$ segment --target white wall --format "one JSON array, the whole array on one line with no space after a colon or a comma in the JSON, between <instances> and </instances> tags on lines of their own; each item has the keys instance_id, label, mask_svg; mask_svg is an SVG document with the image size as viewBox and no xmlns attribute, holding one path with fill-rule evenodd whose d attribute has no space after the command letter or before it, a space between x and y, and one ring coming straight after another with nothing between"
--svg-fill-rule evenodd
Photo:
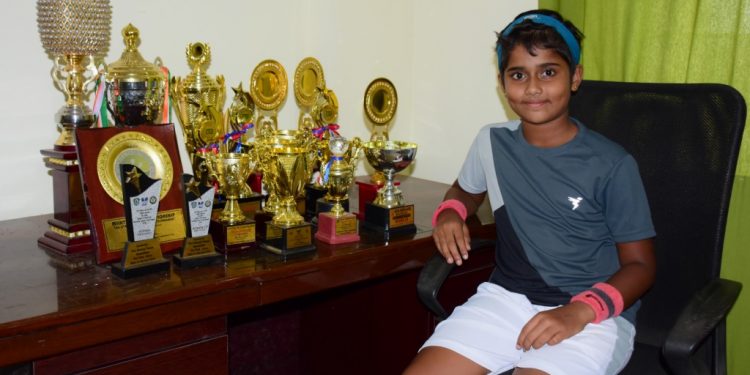
<instances>
[{"instance_id":1,"label":"white wall","mask_svg":"<svg viewBox=\"0 0 750 375\"><path fill-rule=\"evenodd\" d=\"M123 49L120 31L129 21L141 30L140 52L150 61L159 55L175 76L185 76L189 71L184 55L185 46L190 42L203 41L211 44L213 56L209 74L224 74L230 103L232 87L241 81L246 89L252 69L263 59L272 58L282 62L291 80L298 61L307 56L315 56L323 65L328 87L335 91L340 101L340 122L343 136L368 138L371 130L366 126L362 106L364 91L371 79L382 76L392 79L398 91L399 103L397 115L390 129L392 139L416 142L419 146L417 162L408 172L417 177L446 182L454 179L473 136L482 124L506 119L497 90L495 61L493 55L494 33L521 11L537 7L537 0L474 0L461 2L453 0L281 0L273 1L183 0L179 1L111 0L113 9L112 36L107 62L116 61ZM18 0L7 3L0 17L0 33L3 37L4 55L0 60L0 154L0 191L4 197L0 207L0 220L52 212L52 183L38 150L51 147L57 137L53 115L64 103L64 95L55 89L49 74L52 63L43 51L37 30L35 0ZM298 112L290 83L290 92L279 116L281 128L295 128Z\"/></svg>"}]
</instances>

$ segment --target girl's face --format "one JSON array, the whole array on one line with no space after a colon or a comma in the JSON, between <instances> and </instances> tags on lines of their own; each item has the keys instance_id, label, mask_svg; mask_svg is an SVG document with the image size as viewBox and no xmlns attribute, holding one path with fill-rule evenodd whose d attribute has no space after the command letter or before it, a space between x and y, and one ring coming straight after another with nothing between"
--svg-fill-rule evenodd
<instances>
[{"instance_id":1,"label":"girl's face","mask_svg":"<svg viewBox=\"0 0 750 375\"><path fill-rule=\"evenodd\" d=\"M534 50L535 56L528 52L523 45L516 45L510 52L507 67L503 73L505 94L509 104L515 113L519 115L523 123L530 125L567 124L568 118L568 103L570 98L571 90L576 90L581 81L581 69L580 64L576 69L571 80L569 65L555 50L538 48Z\"/></svg>"}]
</instances>

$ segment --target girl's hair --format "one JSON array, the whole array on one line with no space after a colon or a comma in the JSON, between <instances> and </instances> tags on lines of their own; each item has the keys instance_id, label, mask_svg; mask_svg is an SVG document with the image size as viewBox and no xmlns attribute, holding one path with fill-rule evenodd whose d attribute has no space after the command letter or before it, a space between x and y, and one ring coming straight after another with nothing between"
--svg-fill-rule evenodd
<instances>
[{"instance_id":1,"label":"girl's hair","mask_svg":"<svg viewBox=\"0 0 750 375\"><path fill-rule=\"evenodd\" d=\"M549 10L532 10L520 14L504 29L497 36L496 48L501 79L505 80L502 74L507 67L510 52L516 45L523 45L530 54L535 55L534 48L554 49L568 64L572 76L580 60L581 49L580 44L584 36L571 22L564 19L559 13Z\"/></svg>"}]
</instances>

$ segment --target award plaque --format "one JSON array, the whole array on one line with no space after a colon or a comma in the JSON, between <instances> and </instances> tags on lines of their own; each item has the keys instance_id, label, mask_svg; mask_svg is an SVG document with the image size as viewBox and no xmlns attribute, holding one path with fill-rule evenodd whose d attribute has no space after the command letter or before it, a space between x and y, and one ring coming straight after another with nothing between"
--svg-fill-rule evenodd
<instances>
[{"instance_id":1,"label":"award plaque","mask_svg":"<svg viewBox=\"0 0 750 375\"><path fill-rule=\"evenodd\" d=\"M85 201L91 225L93 241L98 263L107 263L120 260L127 236L122 187L119 166L123 164L137 165L149 178L162 180L159 206L155 226L155 237L159 240L162 253L178 250L185 236L185 224L182 199L178 182L182 173L173 124L145 125L122 128L117 127L78 129L76 135Z\"/></svg>"},{"instance_id":2,"label":"award plaque","mask_svg":"<svg viewBox=\"0 0 750 375\"><path fill-rule=\"evenodd\" d=\"M111 270L113 274L125 279L152 273L165 271L169 269L169 263L162 255L158 239L155 238L155 230L162 184L162 180L149 178L144 172L135 165L127 164L119 164L121 184L125 214L125 222L127 233L127 240L125 244L121 261L112 265Z\"/></svg>"},{"instance_id":3,"label":"award plaque","mask_svg":"<svg viewBox=\"0 0 750 375\"><path fill-rule=\"evenodd\" d=\"M211 219L212 206L215 199L215 189L203 186L190 175L185 173L182 179L184 195L185 209L187 216L186 230L187 236L179 253L173 256L173 262L179 267L196 267L216 263L224 257L216 252L212 238L208 233Z\"/></svg>"}]
</instances>

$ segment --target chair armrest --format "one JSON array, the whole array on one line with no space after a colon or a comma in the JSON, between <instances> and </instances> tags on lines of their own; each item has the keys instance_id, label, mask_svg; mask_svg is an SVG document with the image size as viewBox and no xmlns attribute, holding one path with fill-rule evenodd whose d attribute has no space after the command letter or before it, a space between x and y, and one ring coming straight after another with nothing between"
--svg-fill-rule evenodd
<instances>
[{"instance_id":1,"label":"chair armrest","mask_svg":"<svg viewBox=\"0 0 750 375\"><path fill-rule=\"evenodd\" d=\"M708 369L703 364L693 361L691 357L693 353L702 342L712 333L714 329L726 316L738 297L742 287L741 283L720 278L712 281L695 294L680 314L675 324L670 330L662 350L665 359L671 370L678 374L709 374Z\"/></svg>"},{"instance_id":2,"label":"chair armrest","mask_svg":"<svg viewBox=\"0 0 750 375\"><path fill-rule=\"evenodd\" d=\"M419 276L417 284L417 289L418 297L427 308L431 312L440 320L447 318L448 314L438 300L437 296L440 289L452 270L456 267L455 264L449 264L441 254L437 252L427 261ZM481 238L471 239L471 249L477 249L494 244L495 241Z\"/></svg>"}]
</instances>

